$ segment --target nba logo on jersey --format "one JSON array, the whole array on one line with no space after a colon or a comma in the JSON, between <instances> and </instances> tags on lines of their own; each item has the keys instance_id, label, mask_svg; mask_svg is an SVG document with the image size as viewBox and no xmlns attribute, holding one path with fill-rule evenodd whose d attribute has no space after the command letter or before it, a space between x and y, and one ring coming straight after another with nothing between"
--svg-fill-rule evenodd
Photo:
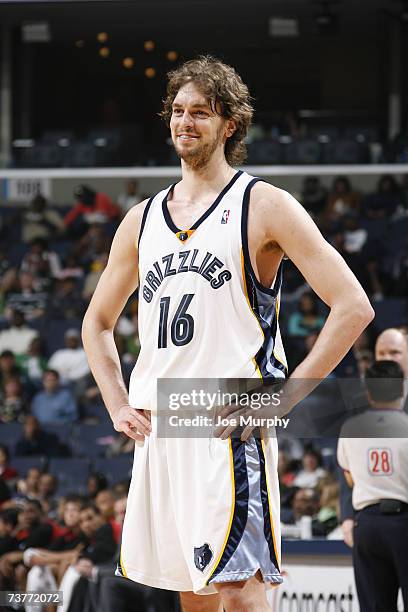
<instances>
[{"instance_id":1,"label":"nba logo on jersey","mask_svg":"<svg viewBox=\"0 0 408 612\"><path fill-rule=\"evenodd\" d=\"M229 210L224 210L222 215L221 224L227 224L229 218L230 210L228 209Z\"/></svg>"}]
</instances>

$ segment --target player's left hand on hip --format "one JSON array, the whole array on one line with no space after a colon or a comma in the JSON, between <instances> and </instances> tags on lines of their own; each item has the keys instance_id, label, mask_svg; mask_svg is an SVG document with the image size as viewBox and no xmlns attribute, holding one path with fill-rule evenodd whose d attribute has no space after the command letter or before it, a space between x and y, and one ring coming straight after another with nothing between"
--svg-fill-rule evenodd
<instances>
[{"instance_id":1,"label":"player's left hand on hip","mask_svg":"<svg viewBox=\"0 0 408 612\"><path fill-rule=\"evenodd\" d=\"M227 439L239 428L241 428L241 418L255 412L247 407L241 408L234 405L229 405L221 408L216 415L216 422L223 421L216 428L214 431L214 436L223 440ZM238 432L235 436L243 441L247 440L255 427L246 426L240 436Z\"/></svg>"}]
</instances>

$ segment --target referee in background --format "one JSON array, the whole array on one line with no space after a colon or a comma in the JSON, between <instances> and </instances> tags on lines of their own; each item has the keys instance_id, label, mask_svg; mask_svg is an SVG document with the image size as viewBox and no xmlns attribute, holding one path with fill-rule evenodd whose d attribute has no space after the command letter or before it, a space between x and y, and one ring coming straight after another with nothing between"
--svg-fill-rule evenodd
<instances>
[{"instance_id":1,"label":"referee in background","mask_svg":"<svg viewBox=\"0 0 408 612\"><path fill-rule=\"evenodd\" d=\"M408 415L403 411L404 375L400 366L395 361L377 361L366 371L365 382L370 406L365 412L346 421L342 428L338 445L338 461L345 473L346 480L353 489L352 500L355 513L353 558L355 579L361 612L396 612L398 591L402 590L404 610L408 612Z\"/></svg>"}]
</instances>

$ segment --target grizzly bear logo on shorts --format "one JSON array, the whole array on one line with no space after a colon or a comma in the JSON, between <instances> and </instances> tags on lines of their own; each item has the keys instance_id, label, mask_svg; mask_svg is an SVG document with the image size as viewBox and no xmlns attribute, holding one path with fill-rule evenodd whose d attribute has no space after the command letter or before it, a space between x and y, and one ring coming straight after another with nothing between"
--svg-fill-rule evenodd
<instances>
[{"instance_id":1,"label":"grizzly bear logo on shorts","mask_svg":"<svg viewBox=\"0 0 408 612\"><path fill-rule=\"evenodd\" d=\"M213 553L208 543L204 543L201 547L194 548L194 562L197 569L203 572L210 562L213 556Z\"/></svg>"}]
</instances>

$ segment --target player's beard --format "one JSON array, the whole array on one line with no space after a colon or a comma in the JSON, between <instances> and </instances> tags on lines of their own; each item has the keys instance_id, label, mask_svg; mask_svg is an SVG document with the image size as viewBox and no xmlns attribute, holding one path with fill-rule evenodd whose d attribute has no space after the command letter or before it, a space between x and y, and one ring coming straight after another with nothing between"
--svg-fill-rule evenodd
<instances>
[{"instance_id":1,"label":"player's beard","mask_svg":"<svg viewBox=\"0 0 408 612\"><path fill-rule=\"evenodd\" d=\"M182 159L191 169L198 170L204 168L209 162L213 154L219 145L221 140L222 127L220 127L213 141L197 146L192 150L184 150L178 147L177 140L174 144L175 150L180 159Z\"/></svg>"}]
</instances>

